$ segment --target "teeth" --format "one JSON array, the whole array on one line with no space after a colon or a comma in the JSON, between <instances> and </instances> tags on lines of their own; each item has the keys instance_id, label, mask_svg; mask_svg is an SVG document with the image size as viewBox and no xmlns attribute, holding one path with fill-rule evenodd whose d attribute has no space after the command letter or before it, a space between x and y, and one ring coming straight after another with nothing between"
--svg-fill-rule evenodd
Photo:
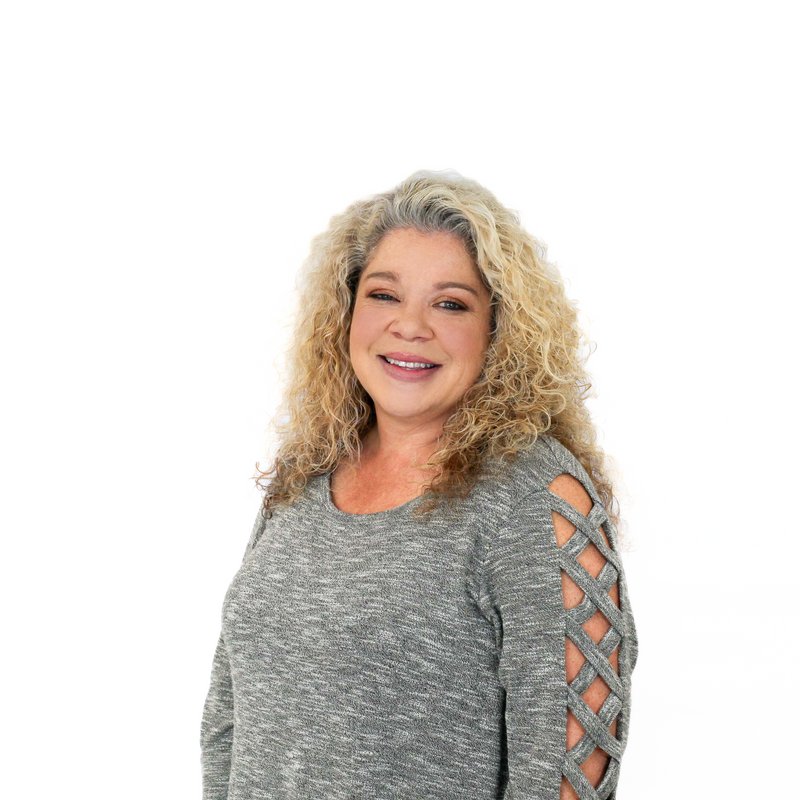
<instances>
[{"instance_id":1,"label":"teeth","mask_svg":"<svg viewBox=\"0 0 800 800\"><path fill-rule=\"evenodd\" d=\"M401 361L384 356L384 357L389 363L405 368L409 369L432 368L437 365L417 362L407 362Z\"/></svg>"}]
</instances>

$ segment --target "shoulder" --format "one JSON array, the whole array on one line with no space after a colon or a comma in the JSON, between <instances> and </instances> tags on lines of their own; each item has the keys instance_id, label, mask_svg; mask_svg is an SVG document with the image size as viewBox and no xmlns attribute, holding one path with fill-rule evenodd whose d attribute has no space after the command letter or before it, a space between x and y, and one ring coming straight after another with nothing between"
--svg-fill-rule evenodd
<instances>
[{"instance_id":1,"label":"shoulder","mask_svg":"<svg viewBox=\"0 0 800 800\"><path fill-rule=\"evenodd\" d=\"M263 503L260 503L250 533L246 547L242 559L244 562L255 548L264 530L267 519L264 513Z\"/></svg>"},{"instance_id":2,"label":"shoulder","mask_svg":"<svg viewBox=\"0 0 800 800\"><path fill-rule=\"evenodd\" d=\"M522 519L546 527L551 518L550 511L560 511L563 516L570 517L569 506L582 515L600 513L602 504L593 482L578 458L554 436L541 433L534 442L522 450L492 462L486 474L478 500L488 527L499 530L508 525L518 525Z\"/></svg>"},{"instance_id":3,"label":"shoulder","mask_svg":"<svg viewBox=\"0 0 800 800\"><path fill-rule=\"evenodd\" d=\"M535 473L538 483L531 491L540 491L547 489L564 498L573 505L585 507L588 512L593 503L600 504L600 498L592 479L580 460L561 442L554 436L547 434L540 436L530 453L525 456L522 465Z\"/></svg>"},{"instance_id":4,"label":"shoulder","mask_svg":"<svg viewBox=\"0 0 800 800\"><path fill-rule=\"evenodd\" d=\"M493 480L506 486L511 503L520 500L527 495L547 489L553 481L562 475L572 476L582 483L587 481L588 477L578 459L555 437L549 434L540 434L532 444L513 455L504 458L500 463L496 464L498 471L492 473ZM563 483L569 479L564 478L559 480Z\"/></svg>"}]
</instances>

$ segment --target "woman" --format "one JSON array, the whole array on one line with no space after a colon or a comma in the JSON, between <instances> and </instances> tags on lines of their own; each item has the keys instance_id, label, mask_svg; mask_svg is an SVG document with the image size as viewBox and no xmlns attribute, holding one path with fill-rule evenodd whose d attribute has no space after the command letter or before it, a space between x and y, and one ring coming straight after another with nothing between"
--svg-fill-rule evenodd
<instances>
[{"instance_id":1,"label":"woman","mask_svg":"<svg viewBox=\"0 0 800 800\"><path fill-rule=\"evenodd\" d=\"M391 191L352 205L316 240L309 262L290 359L291 371L275 463L258 480L270 479L240 568L226 593L201 734L204 798L516 798L614 798L629 727L631 674L637 657L637 639L618 548L612 491L583 399L590 385L581 362L576 312L538 243L521 228L517 218L480 185L452 174L417 173Z\"/></svg>"}]
</instances>

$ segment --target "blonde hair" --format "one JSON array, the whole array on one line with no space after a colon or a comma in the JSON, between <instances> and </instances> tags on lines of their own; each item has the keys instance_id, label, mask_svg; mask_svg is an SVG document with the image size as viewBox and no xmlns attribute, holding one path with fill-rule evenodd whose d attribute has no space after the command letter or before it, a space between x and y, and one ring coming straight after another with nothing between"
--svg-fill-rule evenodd
<instances>
[{"instance_id":1,"label":"blonde hair","mask_svg":"<svg viewBox=\"0 0 800 800\"><path fill-rule=\"evenodd\" d=\"M342 459L359 460L362 439L375 423L373 403L355 376L349 356L349 331L358 280L378 242L389 231L404 228L455 234L464 242L491 293L492 329L483 371L445 423L438 448L423 467L436 476L423 487L427 502L418 505L417 514L430 514L444 499L465 498L493 459L512 459L545 432L555 437L577 457L590 476L614 524L619 523L612 486L604 470L605 456L596 443L596 432L585 404L591 386L581 353L584 337L577 324L577 311L568 298L557 270L545 260L545 247L522 228L518 217L481 185L455 173L416 172L392 190L355 203L331 220L328 230L315 238L301 277L301 301L288 356L288 382L282 405L272 422L280 444L271 467L254 478L265 493L263 510L268 517L275 506L294 503L311 477L334 470Z\"/></svg>"}]
</instances>

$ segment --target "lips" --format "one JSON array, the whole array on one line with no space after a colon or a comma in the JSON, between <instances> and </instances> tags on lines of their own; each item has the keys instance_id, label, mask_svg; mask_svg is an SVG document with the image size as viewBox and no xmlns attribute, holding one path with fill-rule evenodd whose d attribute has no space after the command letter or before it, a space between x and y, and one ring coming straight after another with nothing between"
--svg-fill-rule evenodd
<instances>
[{"instance_id":1,"label":"lips","mask_svg":"<svg viewBox=\"0 0 800 800\"><path fill-rule=\"evenodd\" d=\"M398 360L393 359L392 361L383 356L380 356L386 367L394 372L403 373L410 375L428 375L436 371L441 366L428 362L414 362L394 363Z\"/></svg>"},{"instance_id":2,"label":"lips","mask_svg":"<svg viewBox=\"0 0 800 800\"><path fill-rule=\"evenodd\" d=\"M434 366L440 366L440 364L422 356L403 352L391 352L384 354L380 357L386 358L390 358L396 361L400 361L408 363L419 363L430 364Z\"/></svg>"},{"instance_id":3,"label":"lips","mask_svg":"<svg viewBox=\"0 0 800 800\"><path fill-rule=\"evenodd\" d=\"M417 366L402 366L388 360L387 356L380 355L376 357L382 362L383 369L390 378L403 382L412 382L410 383L424 382L432 379L432 376L436 375L441 367L441 365L427 360L423 361L405 361L406 364L414 364ZM395 359L391 355L392 361L402 361L402 359ZM420 357L412 356L415 360Z\"/></svg>"}]
</instances>

